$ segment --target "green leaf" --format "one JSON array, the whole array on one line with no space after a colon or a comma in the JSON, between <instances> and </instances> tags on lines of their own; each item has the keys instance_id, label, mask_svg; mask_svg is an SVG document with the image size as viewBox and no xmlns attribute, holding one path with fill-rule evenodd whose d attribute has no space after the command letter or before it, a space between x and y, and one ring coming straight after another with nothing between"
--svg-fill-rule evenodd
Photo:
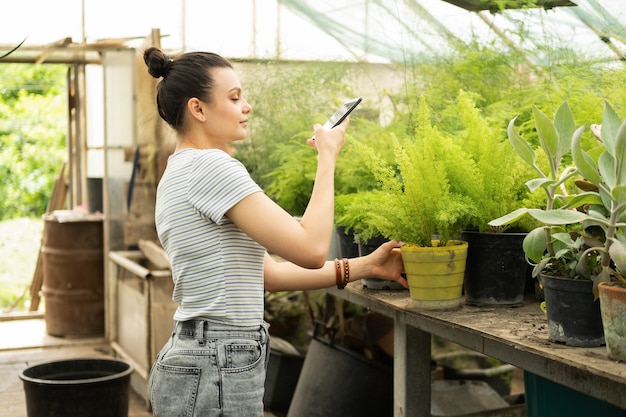
<instances>
[{"instance_id":1,"label":"green leaf","mask_svg":"<svg viewBox=\"0 0 626 417\"><path fill-rule=\"evenodd\" d=\"M617 270L621 273L626 273L626 243L618 240L613 240L611 245L609 248L609 253L613 262L616 266Z\"/></svg>"},{"instance_id":2,"label":"green leaf","mask_svg":"<svg viewBox=\"0 0 626 417\"><path fill-rule=\"evenodd\" d=\"M532 110L535 121L535 124L540 141L540 145L551 161L558 156L559 138L553 122L540 110L533 104Z\"/></svg>"},{"instance_id":3,"label":"green leaf","mask_svg":"<svg viewBox=\"0 0 626 417\"><path fill-rule=\"evenodd\" d=\"M537 277L540 275L550 262L552 260L549 258L544 258L538 263L537 263L533 269L532 274L533 277Z\"/></svg>"},{"instance_id":4,"label":"green leaf","mask_svg":"<svg viewBox=\"0 0 626 417\"><path fill-rule=\"evenodd\" d=\"M515 150L522 160L532 167L537 168L536 163L536 157L535 153L533 149L528 142L521 137L514 129L514 125L516 118L513 118L509 123L507 128L507 132L509 140Z\"/></svg>"},{"instance_id":5,"label":"green leaf","mask_svg":"<svg viewBox=\"0 0 626 417\"><path fill-rule=\"evenodd\" d=\"M585 126L582 126L576 130L573 136L571 146L573 162L582 176L588 181L597 186L602 180L599 174L597 165L591 156L582 149L582 134Z\"/></svg>"},{"instance_id":6,"label":"green leaf","mask_svg":"<svg viewBox=\"0 0 626 417\"><path fill-rule=\"evenodd\" d=\"M571 247L574 243L574 242L570 234L565 232L561 232L559 233L553 233L551 234L552 238L563 243L568 247Z\"/></svg>"},{"instance_id":7,"label":"green leaf","mask_svg":"<svg viewBox=\"0 0 626 417\"><path fill-rule=\"evenodd\" d=\"M12 49L6 53L0 56L0 60L8 56L14 52L25 42L26 38L24 38L19 44Z\"/></svg>"},{"instance_id":8,"label":"green leaf","mask_svg":"<svg viewBox=\"0 0 626 417\"><path fill-rule=\"evenodd\" d=\"M546 178L537 178L528 181L525 183L528 188L531 192L533 192L542 187L545 185L548 185L554 182L552 179Z\"/></svg>"},{"instance_id":9,"label":"green leaf","mask_svg":"<svg viewBox=\"0 0 626 417\"><path fill-rule=\"evenodd\" d=\"M618 115L609 103L605 101L601 130L601 135L605 148L611 156L615 157L616 139L618 135L618 131L621 124L621 121Z\"/></svg>"},{"instance_id":10,"label":"green leaf","mask_svg":"<svg viewBox=\"0 0 626 417\"><path fill-rule=\"evenodd\" d=\"M620 127L618 131L615 143L615 155L616 165L615 169L617 178L620 184L626 183L626 173L624 168L624 164L626 164L626 120Z\"/></svg>"},{"instance_id":11,"label":"green leaf","mask_svg":"<svg viewBox=\"0 0 626 417\"><path fill-rule=\"evenodd\" d=\"M613 156L609 153L607 148L600 156L598 163L598 169L603 181L608 187L610 190L616 186L617 181L615 169L615 160Z\"/></svg>"},{"instance_id":12,"label":"green leaf","mask_svg":"<svg viewBox=\"0 0 626 417\"><path fill-rule=\"evenodd\" d=\"M567 154L570 150L570 146L574 133L576 129L575 122L570 106L567 102L563 102L563 103L556 112L554 124L558 135L558 145L556 158L560 160L563 155Z\"/></svg>"},{"instance_id":13,"label":"green leaf","mask_svg":"<svg viewBox=\"0 0 626 417\"><path fill-rule=\"evenodd\" d=\"M613 188L612 192L612 196L618 204L619 205L626 205L626 184L621 184Z\"/></svg>"},{"instance_id":14,"label":"green leaf","mask_svg":"<svg viewBox=\"0 0 626 417\"><path fill-rule=\"evenodd\" d=\"M512 212L493 220L488 223L491 226L496 227L506 225L514 222L522 217L527 213L528 213L529 209L525 208L520 208Z\"/></svg>"},{"instance_id":15,"label":"green leaf","mask_svg":"<svg viewBox=\"0 0 626 417\"><path fill-rule=\"evenodd\" d=\"M546 211L538 209L531 209L527 212L536 219L545 224L552 225L561 225L578 223L588 218L586 214L573 210L559 209Z\"/></svg>"},{"instance_id":16,"label":"green leaf","mask_svg":"<svg viewBox=\"0 0 626 417\"><path fill-rule=\"evenodd\" d=\"M540 262L546 250L546 234L543 226L535 229L528 233L525 237L523 241L522 246L527 258L536 263Z\"/></svg>"},{"instance_id":17,"label":"green leaf","mask_svg":"<svg viewBox=\"0 0 626 417\"><path fill-rule=\"evenodd\" d=\"M575 208L580 207L587 204L597 204L602 205L603 203L601 199L599 194L594 192L587 192L581 193L575 195L567 196L560 197L560 200L564 202L564 206L561 208Z\"/></svg>"}]
</instances>

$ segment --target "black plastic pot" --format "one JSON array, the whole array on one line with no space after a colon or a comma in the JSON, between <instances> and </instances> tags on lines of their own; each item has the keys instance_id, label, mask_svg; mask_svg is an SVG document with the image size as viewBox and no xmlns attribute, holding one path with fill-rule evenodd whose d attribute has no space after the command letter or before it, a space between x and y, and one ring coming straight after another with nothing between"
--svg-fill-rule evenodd
<instances>
[{"instance_id":1,"label":"black plastic pot","mask_svg":"<svg viewBox=\"0 0 626 417\"><path fill-rule=\"evenodd\" d=\"M393 372L392 367L369 359L348 349L314 337L311 341L289 409L287 417L326 417L331 416L354 417L372 416L381 417L393 417Z\"/></svg>"},{"instance_id":2,"label":"black plastic pot","mask_svg":"<svg viewBox=\"0 0 626 417\"><path fill-rule=\"evenodd\" d=\"M541 273L540 277L543 285L547 313L548 337L550 341L563 343L569 346L588 347L595 347L604 345L605 341L599 301L594 299L592 290L593 282L589 280L578 280L548 276Z\"/></svg>"},{"instance_id":3,"label":"black plastic pot","mask_svg":"<svg viewBox=\"0 0 626 417\"><path fill-rule=\"evenodd\" d=\"M336 226L336 232L338 240L339 252L339 257L346 258L351 258L359 256L358 244L356 243L354 233L350 232L346 232L346 228L343 226Z\"/></svg>"},{"instance_id":4,"label":"black plastic pot","mask_svg":"<svg viewBox=\"0 0 626 417\"><path fill-rule=\"evenodd\" d=\"M36 365L25 369L18 374L23 383L26 401L27 417L128 417L130 375L133 371L133 366L126 362L116 359L90 359L86 358L56 361Z\"/></svg>"},{"instance_id":5,"label":"black plastic pot","mask_svg":"<svg viewBox=\"0 0 626 417\"><path fill-rule=\"evenodd\" d=\"M529 271L522 245L523 240L527 233L517 232L491 233L472 230L464 230L461 234L461 240L468 241L468 253L464 281L465 300L468 305L513 307L520 306L524 298L526 281Z\"/></svg>"},{"instance_id":6,"label":"black plastic pot","mask_svg":"<svg viewBox=\"0 0 626 417\"><path fill-rule=\"evenodd\" d=\"M265 407L269 410L284 413L288 411L301 371L304 361L304 355L291 354L271 348L270 358L269 360L265 383L264 402Z\"/></svg>"}]
</instances>

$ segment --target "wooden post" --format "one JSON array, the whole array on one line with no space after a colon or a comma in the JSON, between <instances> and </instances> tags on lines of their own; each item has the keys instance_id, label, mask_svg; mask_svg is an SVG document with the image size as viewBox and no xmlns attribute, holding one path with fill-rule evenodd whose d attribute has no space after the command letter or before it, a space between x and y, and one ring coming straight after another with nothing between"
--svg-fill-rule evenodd
<instances>
[{"instance_id":1,"label":"wooden post","mask_svg":"<svg viewBox=\"0 0 626 417\"><path fill-rule=\"evenodd\" d=\"M63 163L60 173L55 181L51 197L45 214L51 213L56 210L60 210L65 207L68 189L68 185L65 174L67 163ZM39 293L43 282L43 260L40 245L40 248L33 277L30 288L31 303L30 306L29 311L37 311L40 303L40 297ZM43 235L45 235L46 231L45 221L44 220Z\"/></svg>"}]
</instances>

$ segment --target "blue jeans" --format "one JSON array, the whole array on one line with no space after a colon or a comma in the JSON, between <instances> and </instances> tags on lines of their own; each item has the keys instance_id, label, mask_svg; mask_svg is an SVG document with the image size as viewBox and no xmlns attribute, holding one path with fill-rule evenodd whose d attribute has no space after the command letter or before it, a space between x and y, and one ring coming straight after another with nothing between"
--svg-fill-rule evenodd
<instances>
[{"instance_id":1,"label":"blue jeans","mask_svg":"<svg viewBox=\"0 0 626 417\"><path fill-rule=\"evenodd\" d=\"M148 389L154 417L263 417L263 400L266 370L269 357L269 335L267 322L256 328L239 328L218 323L201 320L176 322L172 336L158 355L150 373Z\"/></svg>"}]
</instances>

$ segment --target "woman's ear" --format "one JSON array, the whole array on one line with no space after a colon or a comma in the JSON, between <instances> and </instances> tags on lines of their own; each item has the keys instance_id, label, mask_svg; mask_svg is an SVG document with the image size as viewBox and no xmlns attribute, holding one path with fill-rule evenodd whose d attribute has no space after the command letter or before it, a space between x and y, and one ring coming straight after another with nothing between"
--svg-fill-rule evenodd
<instances>
[{"instance_id":1,"label":"woman's ear","mask_svg":"<svg viewBox=\"0 0 626 417\"><path fill-rule=\"evenodd\" d=\"M206 117L203 110L203 104L197 97L191 97L187 103L187 107L192 117L201 122L206 122Z\"/></svg>"}]
</instances>

